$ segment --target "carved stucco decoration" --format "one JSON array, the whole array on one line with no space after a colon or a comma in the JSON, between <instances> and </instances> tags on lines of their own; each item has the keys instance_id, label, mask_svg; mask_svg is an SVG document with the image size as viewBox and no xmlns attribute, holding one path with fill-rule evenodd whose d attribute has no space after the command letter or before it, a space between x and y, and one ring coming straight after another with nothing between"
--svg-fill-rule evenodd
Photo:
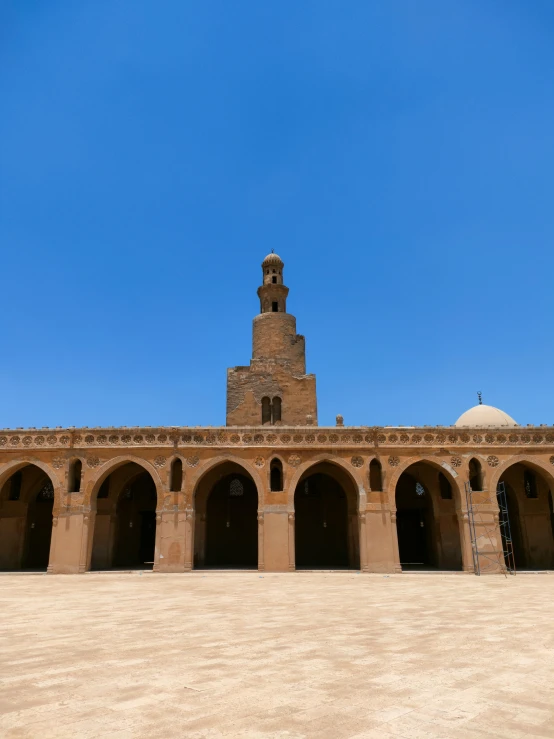
<instances>
[{"instance_id":1,"label":"carved stucco decoration","mask_svg":"<svg viewBox=\"0 0 554 739\"><path fill-rule=\"evenodd\" d=\"M199 463L199 457L196 455L185 458L188 466L192 467L196 467Z\"/></svg>"},{"instance_id":2,"label":"carved stucco decoration","mask_svg":"<svg viewBox=\"0 0 554 739\"><path fill-rule=\"evenodd\" d=\"M261 456L257 456L255 460L255 464L256 466L261 468L262 467L265 465L265 458Z\"/></svg>"},{"instance_id":3,"label":"carved stucco decoration","mask_svg":"<svg viewBox=\"0 0 554 739\"><path fill-rule=\"evenodd\" d=\"M100 465L100 461L99 457L95 456L92 456L86 459L87 464L90 468L94 468Z\"/></svg>"},{"instance_id":4,"label":"carved stucco decoration","mask_svg":"<svg viewBox=\"0 0 554 739\"><path fill-rule=\"evenodd\" d=\"M296 467L300 465L301 461L301 457L297 454L291 454L288 459L288 462L291 466Z\"/></svg>"},{"instance_id":5,"label":"carved stucco decoration","mask_svg":"<svg viewBox=\"0 0 554 739\"><path fill-rule=\"evenodd\" d=\"M363 458L360 456L353 456L351 459L351 463L354 467L359 468L363 466L364 462Z\"/></svg>"},{"instance_id":6,"label":"carved stucco decoration","mask_svg":"<svg viewBox=\"0 0 554 739\"><path fill-rule=\"evenodd\" d=\"M399 457L395 456L389 456L388 459L388 464L393 467L395 467L399 465L400 461Z\"/></svg>"},{"instance_id":7,"label":"carved stucco decoration","mask_svg":"<svg viewBox=\"0 0 554 739\"><path fill-rule=\"evenodd\" d=\"M166 464L166 457L162 456L157 456L154 460L154 464L158 467L164 467Z\"/></svg>"},{"instance_id":8,"label":"carved stucco decoration","mask_svg":"<svg viewBox=\"0 0 554 739\"><path fill-rule=\"evenodd\" d=\"M65 461L61 458L54 458L52 461L52 466L56 469L61 469L64 465Z\"/></svg>"},{"instance_id":9,"label":"carved stucco decoration","mask_svg":"<svg viewBox=\"0 0 554 739\"><path fill-rule=\"evenodd\" d=\"M499 458L497 456L491 455L487 457L487 462L489 466L494 467L498 466L499 462Z\"/></svg>"},{"instance_id":10,"label":"carved stucco decoration","mask_svg":"<svg viewBox=\"0 0 554 739\"><path fill-rule=\"evenodd\" d=\"M1 433L0 438L0 447L23 447L27 448L62 445L69 446L72 438L75 448L85 445L89 447L111 445L115 446L126 445L140 446L157 444L166 445L181 443L188 445L276 445L308 445L325 444L346 446L368 444L372 446L376 443L380 445L464 445L472 443L476 445L531 445L554 444L554 432L547 433L530 430L509 433L491 430L478 432L470 430L451 431L443 430L433 432L420 429L413 432L401 429L387 433L367 433L340 427L331 432L315 429L311 431L299 429L281 433L276 429L270 433L250 432L201 429L179 430L157 433L143 429L120 429L112 433L107 430L97 433L86 431L71 434L34 434L29 430L18 433Z\"/></svg>"},{"instance_id":11,"label":"carved stucco decoration","mask_svg":"<svg viewBox=\"0 0 554 739\"><path fill-rule=\"evenodd\" d=\"M451 459L451 466L455 468L456 468L460 467L462 463L462 459L461 458L457 456L453 456Z\"/></svg>"}]
</instances>

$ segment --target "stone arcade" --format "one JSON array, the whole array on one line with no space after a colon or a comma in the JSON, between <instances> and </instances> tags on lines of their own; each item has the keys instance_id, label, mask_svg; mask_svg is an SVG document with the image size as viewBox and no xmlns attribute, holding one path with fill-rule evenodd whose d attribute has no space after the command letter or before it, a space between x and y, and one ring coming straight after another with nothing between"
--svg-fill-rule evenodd
<instances>
[{"instance_id":1,"label":"stone arcade","mask_svg":"<svg viewBox=\"0 0 554 739\"><path fill-rule=\"evenodd\" d=\"M336 427L318 427L315 375L306 374L304 337L296 333L296 319L285 311L288 289L283 282L283 261L274 253L264 259L259 313L253 321L253 350L250 365L229 369L227 384L227 425L220 428L170 428L22 429L0 431L0 570L46 569L53 573L82 573L92 569L150 567L159 572L183 572L198 568L254 568L271 571L320 568L350 568L370 572L392 573L414 568L475 571L466 500L466 484L479 493L476 526L477 553L483 572L502 572L504 561L496 490L500 480L505 484L517 568L554 569L554 427L522 427L500 410L481 404L469 410L452 427L347 427L338 415Z\"/></svg>"}]
</instances>

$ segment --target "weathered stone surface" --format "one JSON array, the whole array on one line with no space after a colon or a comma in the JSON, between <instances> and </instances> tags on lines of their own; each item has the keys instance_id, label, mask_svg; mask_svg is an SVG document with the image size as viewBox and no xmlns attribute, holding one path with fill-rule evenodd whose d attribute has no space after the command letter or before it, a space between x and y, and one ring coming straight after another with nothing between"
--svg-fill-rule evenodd
<instances>
[{"instance_id":1,"label":"weathered stone surface","mask_svg":"<svg viewBox=\"0 0 554 739\"><path fill-rule=\"evenodd\" d=\"M43 739L74 739L80 737L231 739L386 739L394 737L429 737L433 739L483 739L487 737L550 737L554 723L554 622L552 615L554 576L526 575L509 578L470 578L457 575L361 576L355 573L304 573L277 574L213 573L156 576L151 574L91 574L79 578L1 575L0 670L2 689L0 724L2 737L39 737Z\"/></svg>"}]
</instances>

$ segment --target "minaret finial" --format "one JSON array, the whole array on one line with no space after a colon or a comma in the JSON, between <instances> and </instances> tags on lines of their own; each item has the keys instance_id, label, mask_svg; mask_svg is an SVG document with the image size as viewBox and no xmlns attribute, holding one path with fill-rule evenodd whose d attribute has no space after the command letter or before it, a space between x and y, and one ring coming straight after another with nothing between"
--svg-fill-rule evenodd
<instances>
[{"instance_id":1,"label":"minaret finial","mask_svg":"<svg viewBox=\"0 0 554 739\"><path fill-rule=\"evenodd\" d=\"M478 397L478 401L479 405L482 405L482 392L480 391L477 392Z\"/></svg>"}]
</instances>

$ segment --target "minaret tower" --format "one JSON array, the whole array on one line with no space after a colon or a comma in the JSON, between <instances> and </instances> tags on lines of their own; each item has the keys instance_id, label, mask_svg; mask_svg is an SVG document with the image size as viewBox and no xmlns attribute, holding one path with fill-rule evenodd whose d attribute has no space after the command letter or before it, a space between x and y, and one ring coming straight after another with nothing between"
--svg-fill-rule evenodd
<instances>
[{"instance_id":1,"label":"minaret tower","mask_svg":"<svg viewBox=\"0 0 554 739\"><path fill-rule=\"evenodd\" d=\"M278 255L273 252L264 259L262 265L263 283L258 289L258 295L260 299L260 313L277 312L286 313L286 301L289 291L283 282L283 272L284 264Z\"/></svg>"},{"instance_id":2,"label":"minaret tower","mask_svg":"<svg viewBox=\"0 0 554 739\"><path fill-rule=\"evenodd\" d=\"M269 425L304 425L308 423L317 423L317 409L315 375L306 375L305 348L305 337L296 333L296 318L286 312L286 303L289 291L283 281L284 263L278 255L272 252L262 261L262 284L257 290L260 301L260 312L253 320L253 351L250 365L236 367L228 369L227 388L227 425L246 425L250 426Z\"/></svg>"}]
</instances>

